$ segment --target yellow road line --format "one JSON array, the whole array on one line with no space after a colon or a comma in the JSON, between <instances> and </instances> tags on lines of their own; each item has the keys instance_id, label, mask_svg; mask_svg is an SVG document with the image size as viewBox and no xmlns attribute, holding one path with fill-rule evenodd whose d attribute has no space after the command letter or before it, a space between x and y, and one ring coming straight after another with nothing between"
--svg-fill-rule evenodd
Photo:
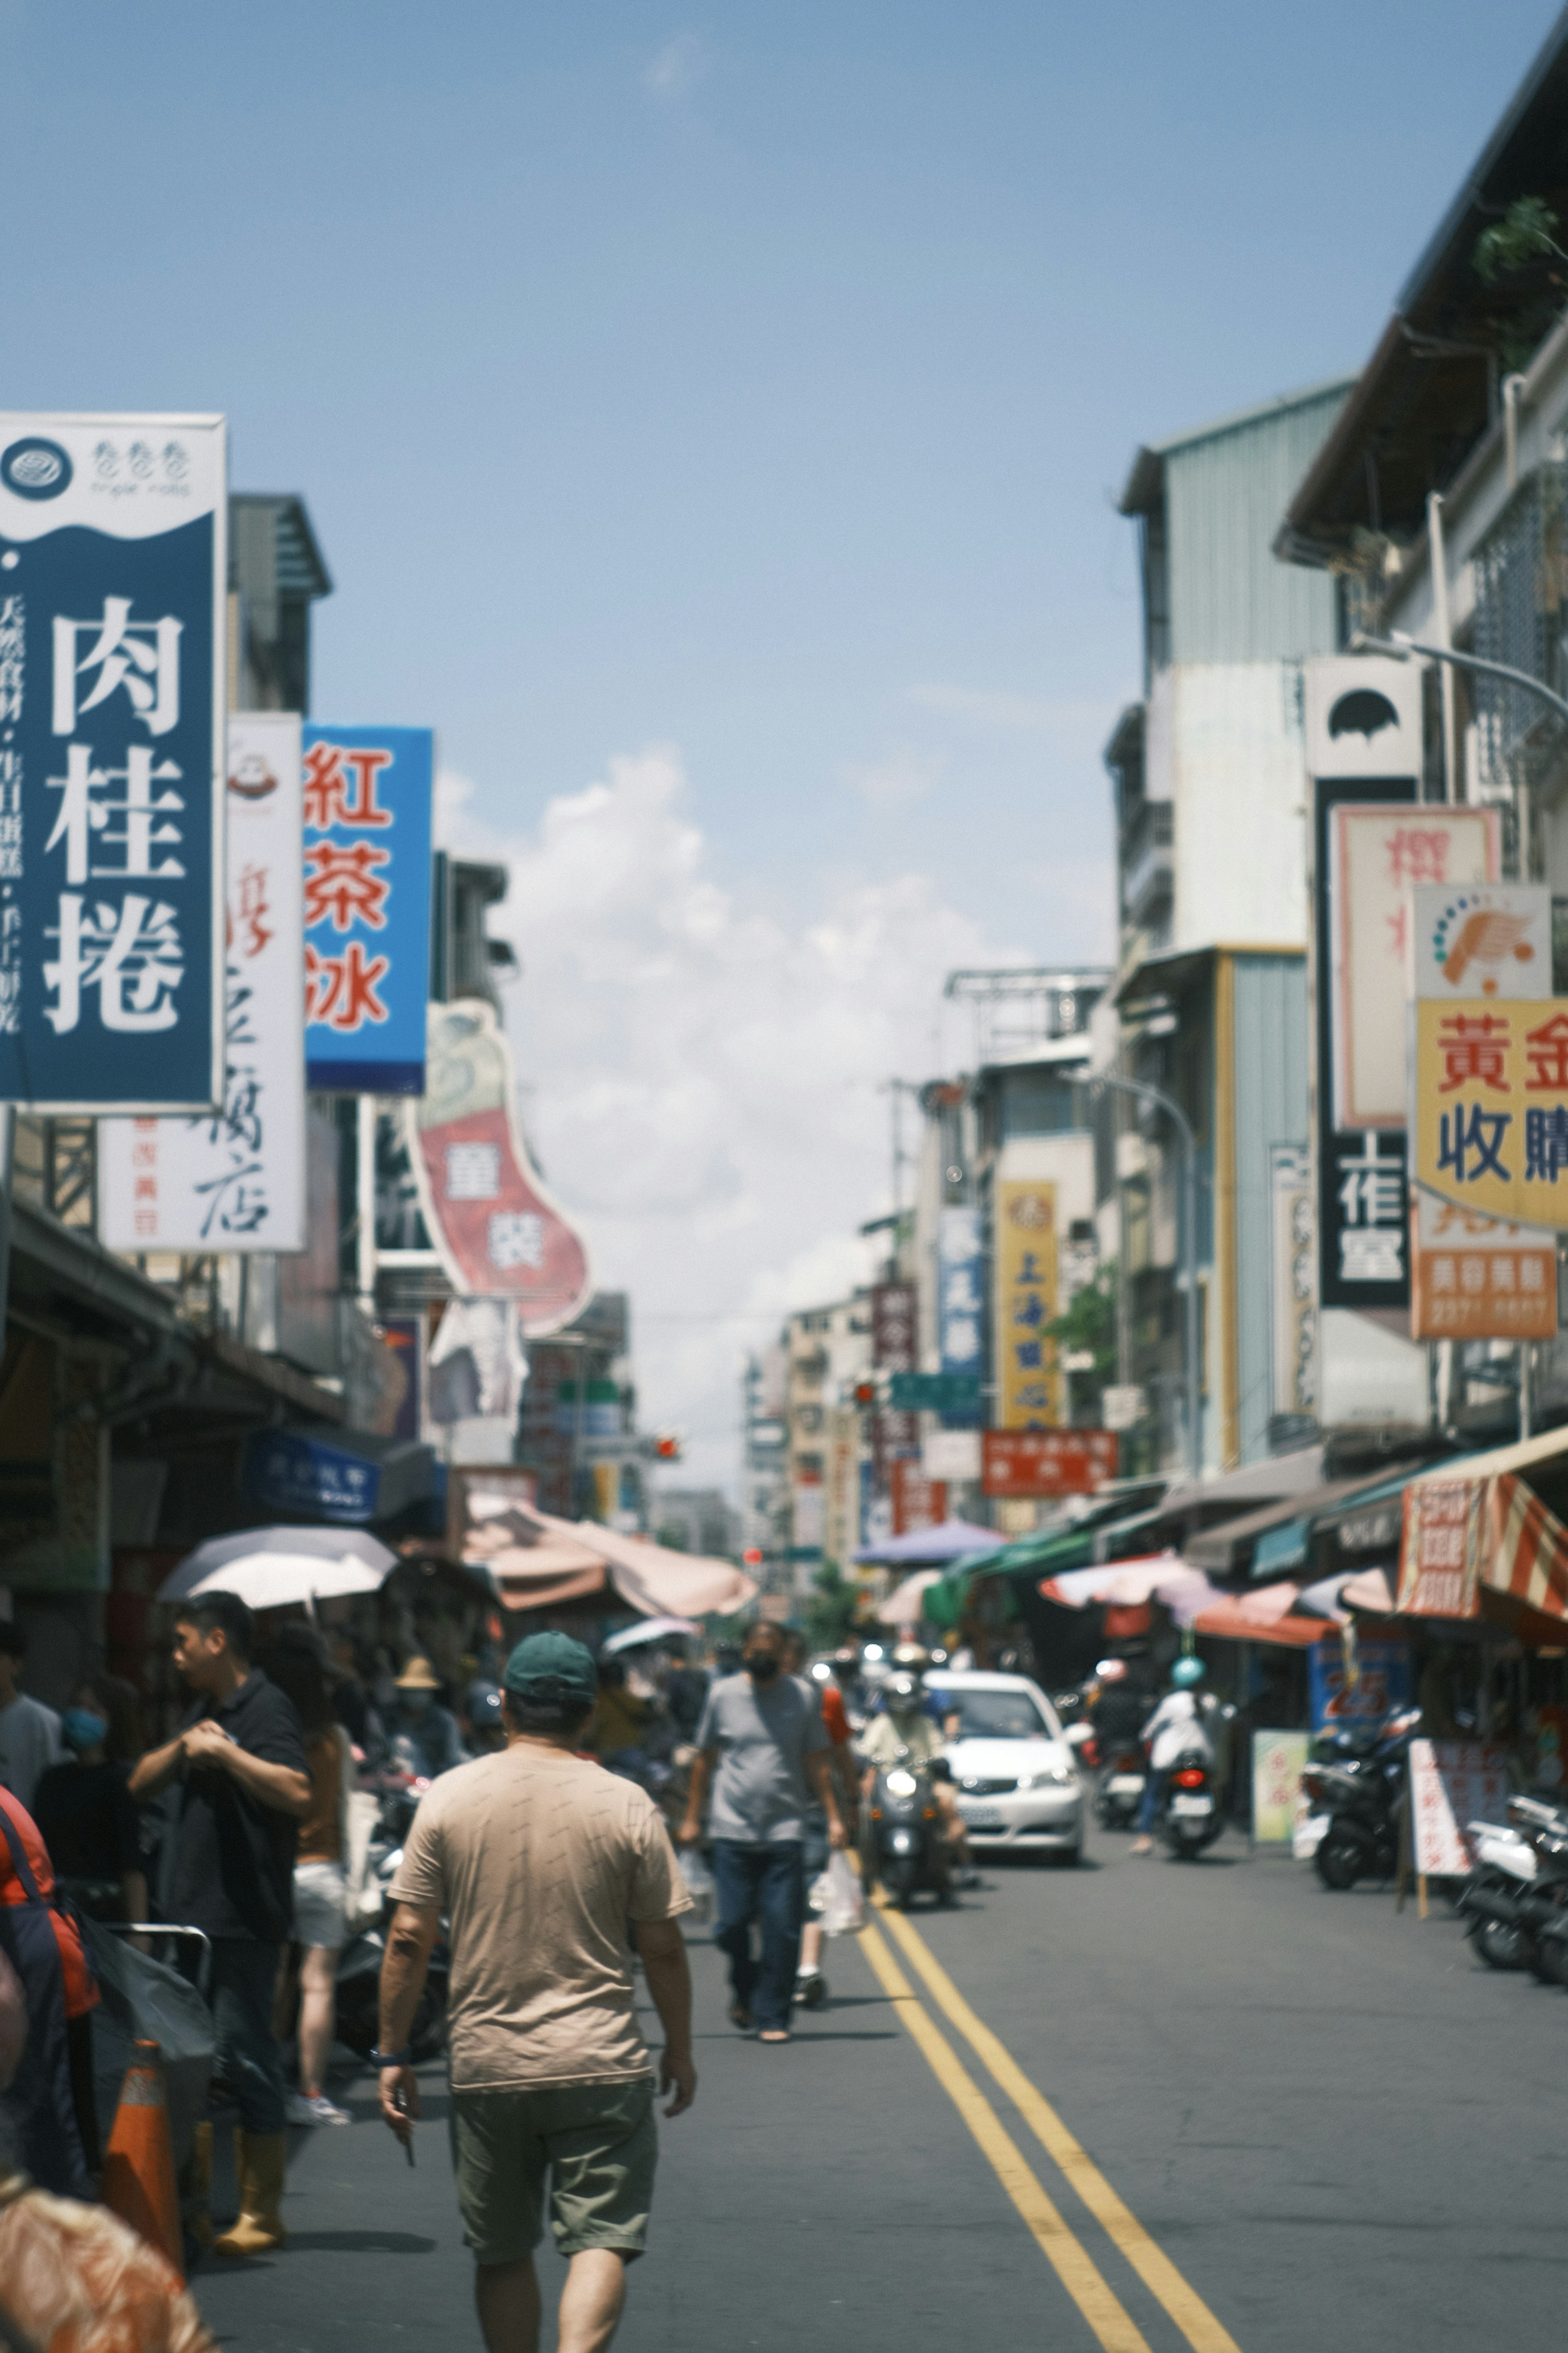
<instances>
[{"instance_id":1,"label":"yellow road line","mask_svg":"<svg viewBox=\"0 0 1568 2353\"><path fill-rule=\"evenodd\" d=\"M1151 2353L1147 2341L1045 2192L1024 2157L957 2056L929 2018L877 1928L867 1923L857 1942L901 2019L969 2129L1026 2224L1085 2317L1105 2353Z\"/></svg>"},{"instance_id":2,"label":"yellow road line","mask_svg":"<svg viewBox=\"0 0 1568 2353\"><path fill-rule=\"evenodd\" d=\"M1074 2189L1197 2353L1241 2353L1235 2342L1141 2224L996 2035L976 2015L906 1917L889 1908L882 1916L948 2018L968 2042L997 2084L1014 2103Z\"/></svg>"}]
</instances>

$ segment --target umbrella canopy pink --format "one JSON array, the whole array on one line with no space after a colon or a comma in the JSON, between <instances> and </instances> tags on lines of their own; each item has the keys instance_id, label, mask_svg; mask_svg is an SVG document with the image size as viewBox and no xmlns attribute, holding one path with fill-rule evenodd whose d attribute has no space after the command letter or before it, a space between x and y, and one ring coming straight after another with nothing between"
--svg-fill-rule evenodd
<instances>
[{"instance_id":1,"label":"umbrella canopy pink","mask_svg":"<svg viewBox=\"0 0 1568 2353\"><path fill-rule=\"evenodd\" d=\"M1181 1615L1189 1605L1194 1611L1221 1598L1203 1572L1192 1567L1172 1551L1065 1573L1042 1581L1039 1590L1044 1598L1078 1609L1094 1603L1134 1609L1155 1599Z\"/></svg>"}]
</instances>

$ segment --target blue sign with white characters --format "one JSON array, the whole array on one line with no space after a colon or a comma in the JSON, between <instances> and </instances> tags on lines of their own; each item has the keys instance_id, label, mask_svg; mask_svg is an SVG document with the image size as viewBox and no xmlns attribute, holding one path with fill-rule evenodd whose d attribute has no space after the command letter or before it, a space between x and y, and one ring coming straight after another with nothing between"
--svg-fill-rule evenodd
<instances>
[{"instance_id":1,"label":"blue sign with white characters","mask_svg":"<svg viewBox=\"0 0 1568 2353\"><path fill-rule=\"evenodd\" d=\"M304 1433L278 1430L260 1434L249 1443L244 1482L249 1493L272 1509L354 1525L365 1524L376 1516L381 1480L380 1463L342 1447Z\"/></svg>"},{"instance_id":2,"label":"blue sign with white characters","mask_svg":"<svg viewBox=\"0 0 1568 2353\"><path fill-rule=\"evenodd\" d=\"M304 892L307 1084L312 1090L418 1096L424 1093L429 969L433 737L429 729L336 727L307 723L303 730Z\"/></svg>"},{"instance_id":3,"label":"blue sign with white characters","mask_svg":"<svg viewBox=\"0 0 1568 2353\"><path fill-rule=\"evenodd\" d=\"M937 1239L938 1335L942 1371L955 1382L949 1398L958 1400L960 1383L972 1379L976 1389L972 1404L953 1401L945 1406L944 1418L948 1427L977 1427L980 1419L979 1390L982 1366L982 1260L980 1211L970 1206L949 1206L939 1210Z\"/></svg>"},{"instance_id":4,"label":"blue sign with white characters","mask_svg":"<svg viewBox=\"0 0 1568 2353\"><path fill-rule=\"evenodd\" d=\"M205 1110L221 1099L224 1061L223 965L227 494L226 427L220 417L0 417L0 1099L47 1111L154 1113Z\"/></svg>"}]
</instances>

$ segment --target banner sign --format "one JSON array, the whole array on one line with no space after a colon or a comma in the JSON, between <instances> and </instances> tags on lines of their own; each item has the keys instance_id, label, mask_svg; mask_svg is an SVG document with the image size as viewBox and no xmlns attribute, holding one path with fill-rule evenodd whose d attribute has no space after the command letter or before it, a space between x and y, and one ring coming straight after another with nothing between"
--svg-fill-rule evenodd
<instances>
[{"instance_id":1,"label":"banner sign","mask_svg":"<svg viewBox=\"0 0 1568 2353\"><path fill-rule=\"evenodd\" d=\"M1093 1493L1118 1474L1118 1441L1116 1432L1084 1429L1014 1432L989 1430L982 1433L982 1492L989 1496L1044 1499Z\"/></svg>"},{"instance_id":2,"label":"banner sign","mask_svg":"<svg viewBox=\"0 0 1568 2353\"><path fill-rule=\"evenodd\" d=\"M917 1357L917 1298L914 1284L895 1281L873 1286L870 1302L873 1368L897 1376L913 1372ZM871 1447L873 1486L878 1500L890 1495L892 1465L898 1457L916 1453L921 1440L916 1414L906 1408L879 1406L871 1413Z\"/></svg>"},{"instance_id":3,"label":"banner sign","mask_svg":"<svg viewBox=\"0 0 1568 2353\"><path fill-rule=\"evenodd\" d=\"M1408 1705L1412 1688L1411 1655L1407 1644L1395 1641L1361 1641L1355 1644L1357 1676L1353 1683L1347 1680L1343 1645L1336 1633L1319 1641L1308 1651L1310 1722L1313 1730L1378 1722L1391 1711Z\"/></svg>"},{"instance_id":4,"label":"banner sign","mask_svg":"<svg viewBox=\"0 0 1568 2353\"><path fill-rule=\"evenodd\" d=\"M428 1006L428 1075L423 1099L404 1105L405 1132L425 1224L457 1299L514 1301L524 1336L544 1336L570 1324L588 1302L591 1286L586 1247L534 1167L516 1117L514 1075L509 1045L487 1001L467 999Z\"/></svg>"},{"instance_id":5,"label":"banner sign","mask_svg":"<svg viewBox=\"0 0 1568 2353\"><path fill-rule=\"evenodd\" d=\"M1309 1151L1306 1145L1280 1144L1270 1145L1272 1409L1276 1415L1311 1415L1316 1409L1317 1272Z\"/></svg>"},{"instance_id":6,"label":"banner sign","mask_svg":"<svg viewBox=\"0 0 1568 2353\"><path fill-rule=\"evenodd\" d=\"M49 1112L156 1112L210 1108L222 1093L223 809L227 591L226 425L220 417L59 417L0 414L0 1099Z\"/></svg>"},{"instance_id":7,"label":"banner sign","mask_svg":"<svg viewBox=\"0 0 1568 2353\"><path fill-rule=\"evenodd\" d=\"M995 1424L1002 1430L1044 1429L1060 1424L1065 1418L1064 1377L1056 1368L1056 1345L1045 1335L1045 1328L1059 1314L1056 1187L1053 1182L1029 1178L999 1179L993 1187L993 1345L996 1366Z\"/></svg>"},{"instance_id":8,"label":"banner sign","mask_svg":"<svg viewBox=\"0 0 1568 2353\"><path fill-rule=\"evenodd\" d=\"M1500 995L1515 999L1546 1000L1552 995L1552 899L1548 886L1491 883L1458 889L1422 886L1411 892L1409 994L1418 1000L1431 998L1452 1004L1457 998Z\"/></svg>"},{"instance_id":9,"label":"banner sign","mask_svg":"<svg viewBox=\"0 0 1568 2353\"><path fill-rule=\"evenodd\" d=\"M1410 1743L1410 1776L1415 1871L1422 1876L1464 1877L1474 1869L1476 1857L1467 1831L1473 1820L1505 1827L1510 1793L1508 1750L1474 1742L1417 1738Z\"/></svg>"},{"instance_id":10,"label":"banner sign","mask_svg":"<svg viewBox=\"0 0 1568 2353\"><path fill-rule=\"evenodd\" d=\"M418 1096L425 1087L426 1008L429 995L433 736L426 728L330 727L307 722L303 731L304 895L307 1076L311 1090Z\"/></svg>"},{"instance_id":11,"label":"banner sign","mask_svg":"<svg viewBox=\"0 0 1568 2353\"><path fill-rule=\"evenodd\" d=\"M945 1484L929 1477L919 1456L896 1459L892 1466L893 1531L895 1537L939 1526L947 1516L947 1499Z\"/></svg>"},{"instance_id":12,"label":"banner sign","mask_svg":"<svg viewBox=\"0 0 1568 2353\"><path fill-rule=\"evenodd\" d=\"M1557 1231L1568 1225L1568 997L1537 1000L1478 996L1447 1003L1430 999L1416 1002L1411 1114L1412 1175L1417 1184L1474 1214Z\"/></svg>"},{"instance_id":13,"label":"banner sign","mask_svg":"<svg viewBox=\"0 0 1568 2353\"><path fill-rule=\"evenodd\" d=\"M1487 882L1498 874L1500 839L1499 812L1490 808L1393 803L1379 806L1338 805L1332 811L1330 860L1332 922L1333 1114L1336 1130L1403 1129L1406 1116L1405 1054L1400 1025L1391 1015L1405 995L1413 886L1462 886Z\"/></svg>"},{"instance_id":14,"label":"banner sign","mask_svg":"<svg viewBox=\"0 0 1568 2353\"><path fill-rule=\"evenodd\" d=\"M1456 1338L1550 1339L1557 1331L1557 1269L1555 1236L1549 1230L1503 1222L1470 1212L1418 1187L1412 1194L1412 1336L1417 1339Z\"/></svg>"},{"instance_id":15,"label":"banner sign","mask_svg":"<svg viewBox=\"0 0 1568 2353\"><path fill-rule=\"evenodd\" d=\"M956 1392L957 1401L938 1407L956 1427L979 1420L982 1366L982 1257L980 1211L973 1207L943 1207L937 1220L937 1326L942 1374L973 1385L973 1399Z\"/></svg>"},{"instance_id":16,"label":"banner sign","mask_svg":"<svg viewBox=\"0 0 1568 2353\"><path fill-rule=\"evenodd\" d=\"M1425 1478L1412 1482L1404 1490L1397 1609L1402 1613L1467 1619L1478 1616L1482 1506L1485 1482L1479 1480L1440 1480Z\"/></svg>"},{"instance_id":17,"label":"banner sign","mask_svg":"<svg viewBox=\"0 0 1568 2353\"><path fill-rule=\"evenodd\" d=\"M980 1407L981 1390L979 1374L895 1372L891 1375L888 1386L888 1401L894 1409L906 1413L930 1411L947 1416L977 1414Z\"/></svg>"},{"instance_id":18,"label":"banner sign","mask_svg":"<svg viewBox=\"0 0 1568 2353\"><path fill-rule=\"evenodd\" d=\"M234 716L228 726L227 1018L226 1071L221 1109L184 1118L104 1120L99 1130L100 1233L110 1249L129 1252L159 1250L294 1252L305 1249L307 1231L301 845L301 721L293 714L259 712Z\"/></svg>"},{"instance_id":19,"label":"banner sign","mask_svg":"<svg viewBox=\"0 0 1568 2353\"><path fill-rule=\"evenodd\" d=\"M1255 1845L1293 1845L1297 1831L1309 1810L1300 1788L1300 1777L1308 1760L1309 1735L1300 1731L1255 1730L1252 1736L1252 1840Z\"/></svg>"}]
</instances>

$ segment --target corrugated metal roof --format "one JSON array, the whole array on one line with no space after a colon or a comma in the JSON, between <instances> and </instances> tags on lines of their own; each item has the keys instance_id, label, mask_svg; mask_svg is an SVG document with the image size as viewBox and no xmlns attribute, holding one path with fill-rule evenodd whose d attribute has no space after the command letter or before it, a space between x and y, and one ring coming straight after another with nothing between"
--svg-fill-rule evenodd
<instances>
[{"instance_id":1,"label":"corrugated metal roof","mask_svg":"<svg viewBox=\"0 0 1568 2353\"><path fill-rule=\"evenodd\" d=\"M1143 445L1135 456L1118 509L1124 515L1143 512L1159 498L1164 459L1207 441L1241 432L1319 401L1346 396L1356 381L1354 374L1340 375L1302 389L1272 397L1238 411Z\"/></svg>"}]
</instances>

